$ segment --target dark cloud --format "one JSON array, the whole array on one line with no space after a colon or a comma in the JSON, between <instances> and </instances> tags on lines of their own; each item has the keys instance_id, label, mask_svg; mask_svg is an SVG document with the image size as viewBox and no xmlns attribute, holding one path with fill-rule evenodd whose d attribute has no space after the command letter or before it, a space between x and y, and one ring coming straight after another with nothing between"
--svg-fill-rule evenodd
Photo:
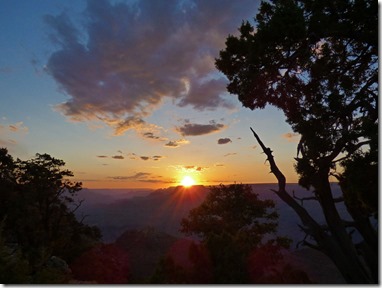
<instances>
[{"instance_id":1,"label":"dark cloud","mask_svg":"<svg viewBox=\"0 0 382 288\"><path fill-rule=\"evenodd\" d=\"M114 3L104 0L92 1L88 0L83 19L77 23L84 23L82 27L74 25L72 20L65 13L55 16L49 15L45 16L45 23L53 30L50 39L59 49L50 55L47 65L47 71L58 84L61 90L70 97L67 101L57 106L58 110L75 121L101 120L115 129L115 134L119 135L130 129L141 129L148 124L144 119L160 106L165 96L171 99L179 106L190 106L198 110L213 109L220 107L232 107L232 103L226 98L226 81L222 75L216 74L214 60L228 35L235 33L242 19L251 19L258 3L251 0L233 1L229 0L159 1L143 0L134 2L134 6L127 3Z\"/></svg>"},{"instance_id":2,"label":"dark cloud","mask_svg":"<svg viewBox=\"0 0 382 288\"><path fill-rule=\"evenodd\" d=\"M98 158L108 158L108 156L104 155L97 155Z\"/></svg>"},{"instance_id":3,"label":"dark cloud","mask_svg":"<svg viewBox=\"0 0 382 288\"><path fill-rule=\"evenodd\" d=\"M135 181L145 183L161 183L165 184L174 183L174 181L166 179L160 179L164 177L158 175L156 176L151 173L143 172L139 172L135 174L130 176L119 176L107 177L114 180L122 181L126 181L128 180Z\"/></svg>"},{"instance_id":4,"label":"dark cloud","mask_svg":"<svg viewBox=\"0 0 382 288\"><path fill-rule=\"evenodd\" d=\"M232 142L230 138L219 138L217 143L220 144L226 144Z\"/></svg>"},{"instance_id":5,"label":"dark cloud","mask_svg":"<svg viewBox=\"0 0 382 288\"><path fill-rule=\"evenodd\" d=\"M160 183L167 184L176 183L175 181L171 180L154 179L153 179L142 179L137 181L140 181L138 182L149 183Z\"/></svg>"},{"instance_id":6,"label":"dark cloud","mask_svg":"<svg viewBox=\"0 0 382 288\"><path fill-rule=\"evenodd\" d=\"M186 123L182 126L178 127L176 127L176 131L177 131L183 136L196 136L208 134L220 131L221 130L226 127L224 124L217 123L214 121L210 121L210 124L200 124Z\"/></svg>"},{"instance_id":7,"label":"dark cloud","mask_svg":"<svg viewBox=\"0 0 382 288\"><path fill-rule=\"evenodd\" d=\"M139 172L135 174L130 176L120 176L108 177L115 180L142 180L140 179L145 178L151 175L151 173L141 172Z\"/></svg>"},{"instance_id":8,"label":"dark cloud","mask_svg":"<svg viewBox=\"0 0 382 288\"><path fill-rule=\"evenodd\" d=\"M166 158L163 156L156 155L154 156L140 156L140 160L141 159L145 161L150 160L157 161L163 158Z\"/></svg>"},{"instance_id":9,"label":"dark cloud","mask_svg":"<svg viewBox=\"0 0 382 288\"><path fill-rule=\"evenodd\" d=\"M170 141L164 145L165 147L176 148L189 143L189 141L185 139L178 139L180 140Z\"/></svg>"},{"instance_id":10,"label":"dark cloud","mask_svg":"<svg viewBox=\"0 0 382 288\"><path fill-rule=\"evenodd\" d=\"M124 156L120 155L117 155L110 157L114 159L123 160L124 158Z\"/></svg>"},{"instance_id":11,"label":"dark cloud","mask_svg":"<svg viewBox=\"0 0 382 288\"><path fill-rule=\"evenodd\" d=\"M142 134L143 137L156 140L160 139L162 138L153 134L155 133L150 132L146 132Z\"/></svg>"}]
</instances>

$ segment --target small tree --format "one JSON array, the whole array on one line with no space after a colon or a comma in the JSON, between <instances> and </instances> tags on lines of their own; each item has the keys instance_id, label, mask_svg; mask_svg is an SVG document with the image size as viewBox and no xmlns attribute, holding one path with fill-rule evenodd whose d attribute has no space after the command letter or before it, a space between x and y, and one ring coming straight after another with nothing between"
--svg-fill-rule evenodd
<instances>
[{"instance_id":1,"label":"small tree","mask_svg":"<svg viewBox=\"0 0 382 288\"><path fill-rule=\"evenodd\" d=\"M288 247L290 242L289 239L281 237L270 237L276 233L278 222L278 214L274 209L275 205L272 200L263 200L259 199L257 194L252 192L252 186L237 184L227 186L221 185L217 187L212 187L204 202L198 207L191 210L188 217L182 220L181 225L181 231L188 235L195 235L199 237L210 253L211 259L213 264L215 283L226 284L233 283L237 284L242 283L249 283L247 264L248 257L251 251L257 248L267 245L271 245L275 247ZM275 254L268 257L276 256L279 252L278 248Z\"/></svg>"},{"instance_id":2,"label":"small tree","mask_svg":"<svg viewBox=\"0 0 382 288\"><path fill-rule=\"evenodd\" d=\"M377 212L378 123L378 2L371 0L324 0L320 1L310 0L263 1L256 17L256 29L248 22L242 23L239 37L229 36L226 42L226 48L220 52L220 58L216 60L216 67L229 78L228 91L237 95L244 106L253 109L261 109L270 104L283 111L294 132L301 134L301 139L297 148L296 169L300 176L299 183L306 188L313 188L314 195L320 204L327 224L321 227L285 193L285 178L276 166L270 149L263 146L269 161L273 161L271 168L279 182L279 194L299 215L305 226L304 230L315 238L316 243L306 243L324 252L332 259L349 283L376 283L378 279L378 235L368 219ZM337 210L335 203L344 200L353 221L344 221ZM343 194L339 199L333 196L329 181L331 175L339 180ZM348 231L349 227L355 228L363 237L363 243L353 243Z\"/></svg>"},{"instance_id":3,"label":"small tree","mask_svg":"<svg viewBox=\"0 0 382 288\"><path fill-rule=\"evenodd\" d=\"M3 148L0 152L0 195L1 199L0 208L0 218L5 219L4 226L4 241L18 245L31 266L32 274L43 268L49 258L53 255L69 261L82 251L78 251L78 247L87 248L97 242L101 235L98 228L85 225L77 221L73 212L81 204L75 202L74 197L81 189L81 183L69 181L68 177L74 176L71 171L63 169L65 164L63 160L56 159L47 154L36 154L35 158L27 161L15 160L9 155L7 150Z\"/></svg>"}]
</instances>

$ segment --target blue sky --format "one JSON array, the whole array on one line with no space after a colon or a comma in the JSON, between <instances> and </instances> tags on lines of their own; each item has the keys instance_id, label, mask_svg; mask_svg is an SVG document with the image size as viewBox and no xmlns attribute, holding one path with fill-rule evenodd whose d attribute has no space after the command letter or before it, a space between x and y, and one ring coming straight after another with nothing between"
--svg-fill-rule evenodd
<instances>
[{"instance_id":1,"label":"blue sky","mask_svg":"<svg viewBox=\"0 0 382 288\"><path fill-rule=\"evenodd\" d=\"M242 21L254 19L259 4L255 1L174 1L41 1L4 1L0 2L0 90L1 94L0 117L0 146L6 147L14 157L29 159L36 153L47 153L64 160L75 175L75 180L83 182L85 187L98 188L144 187L164 187L178 184L182 177L189 174L200 184L213 184L233 182L254 183L275 181L248 127L253 126L265 143L273 149L276 159L290 182L298 181L293 166L298 138L285 122L282 113L270 107L255 112L243 108L235 95L230 95L224 90L228 80L214 68L214 59L224 47L225 38L230 34L235 34Z\"/></svg>"}]
</instances>

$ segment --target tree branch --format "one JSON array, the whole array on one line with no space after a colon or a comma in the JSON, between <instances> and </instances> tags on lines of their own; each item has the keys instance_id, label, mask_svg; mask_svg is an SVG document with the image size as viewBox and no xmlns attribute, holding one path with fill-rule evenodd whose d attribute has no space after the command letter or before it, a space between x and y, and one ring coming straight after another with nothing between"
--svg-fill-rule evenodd
<instances>
[{"instance_id":1,"label":"tree branch","mask_svg":"<svg viewBox=\"0 0 382 288\"><path fill-rule=\"evenodd\" d=\"M317 242L327 242L329 236L304 208L296 202L296 200L286 192L285 188L286 184L286 178L278 168L274 160L271 149L266 147L261 140L254 130L250 127L251 130L258 143L261 147L263 151L267 156L267 160L270 162L271 172L277 177L279 189L277 190L271 190L274 192L289 206L296 212L305 226L308 227Z\"/></svg>"},{"instance_id":2,"label":"tree branch","mask_svg":"<svg viewBox=\"0 0 382 288\"><path fill-rule=\"evenodd\" d=\"M300 205L303 206L303 202L309 200L314 200L319 201L319 199L318 198L313 196L314 197L306 197L300 198L295 195L295 191L293 189L292 192L293 198L300 201Z\"/></svg>"},{"instance_id":3,"label":"tree branch","mask_svg":"<svg viewBox=\"0 0 382 288\"><path fill-rule=\"evenodd\" d=\"M79 200L78 204L75 204L75 208L71 211L73 213L81 206L85 199L81 199L83 200Z\"/></svg>"}]
</instances>

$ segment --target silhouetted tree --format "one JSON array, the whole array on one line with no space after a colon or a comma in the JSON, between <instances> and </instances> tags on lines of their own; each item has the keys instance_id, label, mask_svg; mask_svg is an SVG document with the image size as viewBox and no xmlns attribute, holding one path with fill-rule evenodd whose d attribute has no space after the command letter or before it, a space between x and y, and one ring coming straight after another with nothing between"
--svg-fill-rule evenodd
<instances>
[{"instance_id":1,"label":"silhouetted tree","mask_svg":"<svg viewBox=\"0 0 382 288\"><path fill-rule=\"evenodd\" d=\"M69 261L98 241L101 235L99 229L95 227L90 227L77 221L73 212L81 204L76 202L74 197L81 188L81 184L67 179L73 175L71 171L63 169L64 161L56 159L47 154L36 154L35 158L25 161L13 159L8 153L7 149L1 148L0 153L0 199L0 219L4 219L3 235L5 243L10 243L18 246L30 266L32 276L38 275L45 267L47 262L53 255ZM40 273L41 278L45 277Z\"/></svg>"},{"instance_id":2,"label":"silhouetted tree","mask_svg":"<svg viewBox=\"0 0 382 288\"><path fill-rule=\"evenodd\" d=\"M228 36L225 50L220 52L220 58L216 60L216 67L229 78L228 91L237 95L244 106L253 109L263 109L268 103L283 111L294 132L301 135L295 169L300 174L299 183L306 188L314 187L313 193L321 205L326 221L326 226L320 226L285 194L285 178L274 162L271 150L263 145L263 149L272 164L271 169L279 181L279 194L299 215L305 226L305 231L314 237L320 249L332 259L349 283L376 283L378 267L378 242L377 233L370 223L369 218L377 213L378 125L378 8L376 0L325 0L321 1L307 0L272 0L262 3L255 19L256 29L248 22L242 23L239 37ZM350 222L342 220L334 204L343 199L354 221ZM339 180L344 197L336 199L332 194L328 176L334 176ZM352 243L347 227L354 227L362 236L364 241L360 245Z\"/></svg>"},{"instance_id":3,"label":"silhouetted tree","mask_svg":"<svg viewBox=\"0 0 382 288\"><path fill-rule=\"evenodd\" d=\"M204 202L198 207L191 210L187 218L184 218L181 223L181 231L186 234L198 236L209 252L211 258L214 271L214 283L226 284L230 284L250 283L247 264L248 258L252 250L270 245L275 247L275 251L279 252L281 247L289 247L290 239L275 236L278 223L278 214L274 209L275 203L271 200L261 200L249 185L234 184L227 186L221 185L217 187L212 187Z\"/></svg>"}]
</instances>

